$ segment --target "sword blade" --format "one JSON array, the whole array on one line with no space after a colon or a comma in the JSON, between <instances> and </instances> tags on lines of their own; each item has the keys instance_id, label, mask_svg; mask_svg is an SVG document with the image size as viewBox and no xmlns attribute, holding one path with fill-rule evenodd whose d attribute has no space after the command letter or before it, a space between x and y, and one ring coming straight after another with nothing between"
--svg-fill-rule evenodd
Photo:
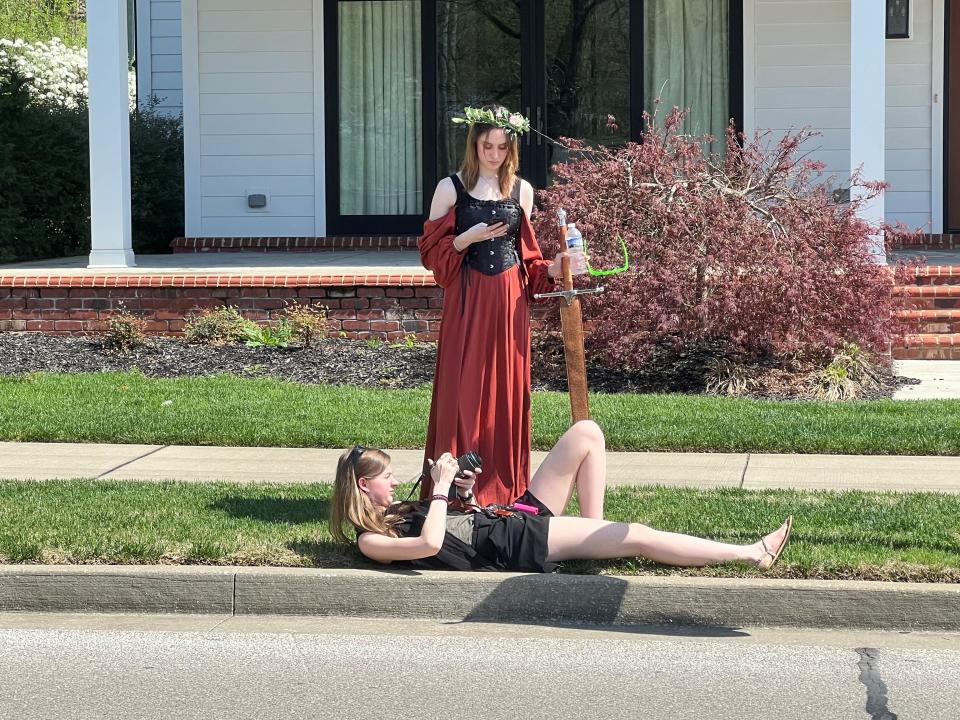
<instances>
[{"instance_id":1,"label":"sword blade","mask_svg":"<svg viewBox=\"0 0 960 720\"><path fill-rule=\"evenodd\" d=\"M585 361L584 341L580 300L575 296L569 305L562 303L560 308L565 360L571 409L571 415L573 423L590 418ZM564 290L572 290L573 283L569 259L565 257L561 260Z\"/></svg>"}]
</instances>

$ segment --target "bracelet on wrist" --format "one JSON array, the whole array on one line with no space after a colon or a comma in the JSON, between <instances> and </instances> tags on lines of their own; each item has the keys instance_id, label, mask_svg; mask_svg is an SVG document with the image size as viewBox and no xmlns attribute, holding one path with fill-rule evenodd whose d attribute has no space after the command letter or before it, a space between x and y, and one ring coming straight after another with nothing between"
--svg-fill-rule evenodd
<instances>
[{"instance_id":1,"label":"bracelet on wrist","mask_svg":"<svg viewBox=\"0 0 960 720\"><path fill-rule=\"evenodd\" d=\"M435 494L430 497L431 502L435 500L442 500L449 504L449 496L442 494Z\"/></svg>"}]
</instances>

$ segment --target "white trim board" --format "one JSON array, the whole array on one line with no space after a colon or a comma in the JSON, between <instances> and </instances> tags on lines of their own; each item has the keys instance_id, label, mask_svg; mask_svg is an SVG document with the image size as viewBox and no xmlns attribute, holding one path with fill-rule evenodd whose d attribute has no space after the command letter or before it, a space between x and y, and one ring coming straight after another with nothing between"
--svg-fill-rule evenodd
<instances>
[{"instance_id":1,"label":"white trim board","mask_svg":"<svg viewBox=\"0 0 960 720\"><path fill-rule=\"evenodd\" d=\"M755 88L756 80L755 49L756 0L743 0L742 76L743 122L743 130L745 137L749 140L755 132L756 126L756 107Z\"/></svg>"},{"instance_id":2,"label":"white trim board","mask_svg":"<svg viewBox=\"0 0 960 720\"><path fill-rule=\"evenodd\" d=\"M198 0L182 0L182 18L181 22L182 44L184 159L185 236L198 238L201 234L201 182L199 60Z\"/></svg>"},{"instance_id":3,"label":"white trim board","mask_svg":"<svg viewBox=\"0 0 960 720\"><path fill-rule=\"evenodd\" d=\"M143 106L148 102L152 93L152 53L151 30L151 0L136 0L135 12L136 28L136 63L137 85L137 99L138 105Z\"/></svg>"},{"instance_id":4,"label":"white trim board","mask_svg":"<svg viewBox=\"0 0 960 720\"><path fill-rule=\"evenodd\" d=\"M326 236L326 184L325 127L324 26L323 0L313 0L312 6L313 12L313 65L314 121L314 218L315 236L320 237Z\"/></svg>"},{"instance_id":5,"label":"white trim board","mask_svg":"<svg viewBox=\"0 0 960 720\"><path fill-rule=\"evenodd\" d=\"M931 91L931 157L931 232L935 234L942 233L944 226L944 148L944 99L946 18L944 0L933 0L933 21Z\"/></svg>"}]
</instances>

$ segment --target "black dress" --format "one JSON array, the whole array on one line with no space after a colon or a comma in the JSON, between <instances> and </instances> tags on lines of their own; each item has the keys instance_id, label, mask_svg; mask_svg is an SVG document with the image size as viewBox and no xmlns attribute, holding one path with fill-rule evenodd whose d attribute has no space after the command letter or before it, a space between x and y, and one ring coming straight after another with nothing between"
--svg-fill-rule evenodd
<instances>
[{"instance_id":1,"label":"black dress","mask_svg":"<svg viewBox=\"0 0 960 720\"><path fill-rule=\"evenodd\" d=\"M470 513L473 522L472 541L468 544L451 532L446 532L440 552L432 557L411 561L410 566L422 568L485 571L503 571L547 573L555 571L559 564L547 561L550 510L537 498L527 490L516 502L537 507L540 511L539 516L517 511L511 516L502 517L480 512ZM412 503L396 528L401 537L415 537L420 535L431 501ZM452 519L464 515L460 512L448 509L448 528Z\"/></svg>"}]
</instances>

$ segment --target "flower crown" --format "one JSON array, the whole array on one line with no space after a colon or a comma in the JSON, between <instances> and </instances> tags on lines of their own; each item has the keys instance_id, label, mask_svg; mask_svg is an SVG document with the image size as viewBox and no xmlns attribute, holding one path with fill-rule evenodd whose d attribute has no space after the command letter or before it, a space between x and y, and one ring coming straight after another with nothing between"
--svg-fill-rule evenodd
<instances>
[{"instance_id":1,"label":"flower crown","mask_svg":"<svg viewBox=\"0 0 960 720\"><path fill-rule=\"evenodd\" d=\"M483 108L464 107L464 117L452 117L453 124L465 124L472 125L476 123L484 124L499 128L508 133L518 135L530 131L530 120L519 113L512 113L505 108L499 108L495 111Z\"/></svg>"}]
</instances>

